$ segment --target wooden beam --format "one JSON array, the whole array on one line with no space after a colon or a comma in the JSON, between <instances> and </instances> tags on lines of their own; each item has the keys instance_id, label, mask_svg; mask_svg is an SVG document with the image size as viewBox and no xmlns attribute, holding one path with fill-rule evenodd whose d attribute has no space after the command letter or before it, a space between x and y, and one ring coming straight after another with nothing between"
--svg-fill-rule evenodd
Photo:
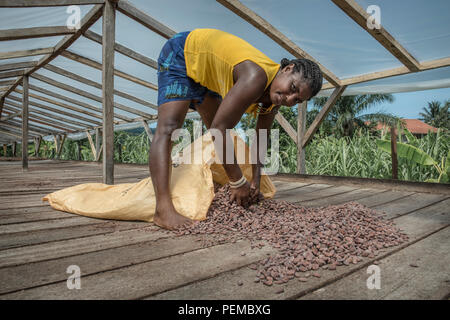
<instances>
[{"instance_id":1,"label":"wooden beam","mask_svg":"<svg viewBox=\"0 0 450 320\"><path fill-rule=\"evenodd\" d=\"M9 78L14 77L21 76L25 73L24 72L23 70L16 70L14 71L0 72L0 79Z\"/></svg>"},{"instance_id":2,"label":"wooden beam","mask_svg":"<svg viewBox=\"0 0 450 320\"><path fill-rule=\"evenodd\" d=\"M17 146L17 142L15 140L12 145L12 153L13 157L16 157Z\"/></svg>"},{"instance_id":3,"label":"wooden beam","mask_svg":"<svg viewBox=\"0 0 450 320\"><path fill-rule=\"evenodd\" d=\"M60 102L46 97L31 93L29 93L29 96L33 98L59 106L65 109L67 109L75 111L98 119L102 119L101 116L91 112ZM92 119L85 118L78 115L70 114L70 113L66 115L72 116L84 121L93 123L97 125L101 124L100 122L92 120ZM22 90L16 88L15 91L20 93Z\"/></svg>"},{"instance_id":4,"label":"wooden beam","mask_svg":"<svg viewBox=\"0 0 450 320\"><path fill-rule=\"evenodd\" d=\"M102 113L102 109L91 105L81 101L74 99L68 97L48 90L40 87L36 86L30 84L29 86L31 90L37 91L56 98L75 104L80 106L97 112L101 114ZM133 119L116 113L115 116L116 118L121 119L127 122L133 122ZM100 117L102 120L101 116ZM116 120L115 123L117 122Z\"/></svg>"},{"instance_id":5,"label":"wooden beam","mask_svg":"<svg viewBox=\"0 0 450 320\"><path fill-rule=\"evenodd\" d=\"M134 51L120 44L116 43L114 45L115 52L116 51L132 59L141 63L149 66L156 70L158 69L158 65L156 61L148 57ZM102 44L102 36L92 31L88 30L84 33L85 37L99 44Z\"/></svg>"},{"instance_id":6,"label":"wooden beam","mask_svg":"<svg viewBox=\"0 0 450 320\"><path fill-rule=\"evenodd\" d=\"M169 40L176 32L156 20L137 8L132 4L128 1L124 0L120 0L118 3L117 10L139 23L143 25L151 30Z\"/></svg>"},{"instance_id":7,"label":"wooden beam","mask_svg":"<svg viewBox=\"0 0 450 320\"><path fill-rule=\"evenodd\" d=\"M31 77L47 83L60 88L90 99L102 103L102 98L100 97L85 91L66 84L64 84L44 76L39 74L32 74ZM155 119L157 116L129 107L123 105L119 103L115 102L114 105L115 107L124 111L132 113L150 119Z\"/></svg>"},{"instance_id":8,"label":"wooden beam","mask_svg":"<svg viewBox=\"0 0 450 320\"><path fill-rule=\"evenodd\" d=\"M8 115L1 118L1 121L4 122L14 118L22 114L22 111L19 111Z\"/></svg>"},{"instance_id":9,"label":"wooden beam","mask_svg":"<svg viewBox=\"0 0 450 320\"><path fill-rule=\"evenodd\" d=\"M56 109L40 103L33 101L28 103L30 104L28 105L32 106L49 111L54 112L54 114L50 114L48 113L43 115L51 116L52 118L65 122L70 123L74 125L79 126L83 128L87 128L93 125L91 125L71 119L72 118L81 119L87 119L77 115L75 115L62 110ZM16 97L11 95L8 98L16 101L21 100ZM37 110L34 107L32 110L37 113L41 113L42 115L41 111ZM59 114L64 115L70 117L70 118L60 117ZM101 123L96 121L92 123L95 123L97 126ZM89 121L92 122L92 120Z\"/></svg>"},{"instance_id":10,"label":"wooden beam","mask_svg":"<svg viewBox=\"0 0 450 320\"><path fill-rule=\"evenodd\" d=\"M420 67L419 62L380 24L380 28L373 28L372 30L367 27L367 22L370 16L355 0L331 0L352 19L365 30L411 71L419 71Z\"/></svg>"},{"instance_id":11,"label":"wooden beam","mask_svg":"<svg viewBox=\"0 0 450 320\"><path fill-rule=\"evenodd\" d=\"M90 145L91 149L94 159L96 159L96 155L97 155L96 149L91 135L90 134L88 130L85 131Z\"/></svg>"},{"instance_id":12,"label":"wooden beam","mask_svg":"<svg viewBox=\"0 0 450 320\"><path fill-rule=\"evenodd\" d=\"M0 133L3 134L16 138L21 139L22 137L22 135L15 133L10 132L0 128ZM14 149L13 149L13 151L16 151ZM14 156L15 156L15 152L14 152Z\"/></svg>"},{"instance_id":13,"label":"wooden beam","mask_svg":"<svg viewBox=\"0 0 450 320\"><path fill-rule=\"evenodd\" d=\"M83 77L53 65L47 64L44 68L53 72L85 84L102 90L102 85L89 79ZM128 94L118 90L114 90L114 94L135 102L157 110L157 106L153 104L141 99Z\"/></svg>"},{"instance_id":14,"label":"wooden beam","mask_svg":"<svg viewBox=\"0 0 450 320\"><path fill-rule=\"evenodd\" d=\"M25 74L30 75L46 64L53 60L57 56L68 47L81 36L83 32L91 26L101 17L103 5L95 5L82 19L80 23L80 29L75 30L73 34L65 36L62 40L59 41L53 49L52 53L46 55L39 60L37 65L27 70ZM5 97L17 87L20 83L22 79L17 79L15 83L11 86L9 90L5 92L2 96Z\"/></svg>"},{"instance_id":15,"label":"wooden beam","mask_svg":"<svg viewBox=\"0 0 450 320\"><path fill-rule=\"evenodd\" d=\"M275 118L282 127L295 143L297 143L297 136L296 132L292 127L288 121L284 117L280 112L277 112L276 116L275 114Z\"/></svg>"},{"instance_id":16,"label":"wooden beam","mask_svg":"<svg viewBox=\"0 0 450 320\"><path fill-rule=\"evenodd\" d=\"M28 50L24 50L7 52L0 52L0 60L5 59L16 58L32 56L40 55L49 54L53 53L54 49L53 47L49 47L47 48L40 48Z\"/></svg>"},{"instance_id":17,"label":"wooden beam","mask_svg":"<svg viewBox=\"0 0 450 320\"><path fill-rule=\"evenodd\" d=\"M69 125L65 122L60 122L56 120L54 120L53 115L41 111L33 110L31 112L30 110L30 115L33 115L33 118L39 120L44 121L46 126L47 125L52 126L56 128L64 131L71 132L80 131L80 128ZM5 109L10 110L14 112L18 111L17 107L20 108L22 107L10 101L6 102L8 103L5 102ZM42 115L46 117L42 117L39 115ZM12 107L16 107L17 108L12 108Z\"/></svg>"},{"instance_id":18,"label":"wooden beam","mask_svg":"<svg viewBox=\"0 0 450 320\"><path fill-rule=\"evenodd\" d=\"M42 137L40 136L36 138L34 138L35 150L35 157L38 157L39 155L40 148L42 140Z\"/></svg>"},{"instance_id":19,"label":"wooden beam","mask_svg":"<svg viewBox=\"0 0 450 320\"><path fill-rule=\"evenodd\" d=\"M361 83L380 79L402 75L412 73L408 68L403 66L404 67L400 67L377 72L365 74L349 78L341 79L341 84L349 86L349 85ZM429 70L446 67L450 66L450 57L445 58L427 61L423 62L420 66L420 71L424 71ZM331 84L327 83L322 86L322 90L334 88Z\"/></svg>"},{"instance_id":20,"label":"wooden beam","mask_svg":"<svg viewBox=\"0 0 450 320\"><path fill-rule=\"evenodd\" d=\"M313 61L319 65L325 79L335 86L339 86L340 82L339 78L321 64L278 30L267 21L261 17L237 0L216 0L221 4L248 22L273 40L290 53L297 58L305 58Z\"/></svg>"},{"instance_id":21,"label":"wooden beam","mask_svg":"<svg viewBox=\"0 0 450 320\"><path fill-rule=\"evenodd\" d=\"M30 132L33 131L38 134L43 136L60 133L59 131L56 131L49 128L43 127L39 125L33 123L31 122L35 122L30 116L29 118L29 126ZM21 123L21 121L17 120L8 120L8 122L6 123L11 124L17 126L15 127L20 127Z\"/></svg>"},{"instance_id":22,"label":"wooden beam","mask_svg":"<svg viewBox=\"0 0 450 320\"><path fill-rule=\"evenodd\" d=\"M36 7L45 7L58 6L81 5L100 4L104 3L104 0L50 0L52 1L46 0L0 0L0 8L13 8Z\"/></svg>"},{"instance_id":23,"label":"wooden beam","mask_svg":"<svg viewBox=\"0 0 450 320\"><path fill-rule=\"evenodd\" d=\"M28 131L34 135L48 135L51 133L48 131L44 131L39 129L32 125L30 125L30 118L29 120ZM3 127L7 127L15 129L21 130L22 123L18 121L14 121L9 120L8 122L4 122L0 125Z\"/></svg>"},{"instance_id":24,"label":"wooden beam","mask_svg":"<svg viewBox=\"0 0 450 320\"><path fill-rule=\"evenodd\" d=\"M4 81L0 81L0 86L9 85L13 84L15 81L16 80L2 80Z\"/></svg>"},{"instance_id":25,"label":"wooden beam","mask_svg":"<svg viewBox=\"0 0 450 320\"><path fill-rule=\"evenodd\" d=\"M3 156L6 157L7 155L7 144L3 144Z\"/></svg>"},{"instance_id":26,"label":"wooden beam","mask_svg":"<svg viewBox=\"0 0 450 320\"><path fill-rule=\"evenodd\" d=\"M148 137L150 143L151 143L153 139L153 135L148 125L148 122L145 120L141 120L141 122L145 130Z\"/></svg>"},{"instance_id":27,"label":"wooden beam","mask_svg":"<svg viewBox=\"0 0 450 320\"><path fill-rule=\"evenodd\" d=\"M298 105L297 130L297 174L306 174L305 152L305 148L303 148L303 141L306 129L307 104L307 101L304 102Z\"/></svg>"},{"instance_id":28,"label":"wooden beam","mask_svg":"<svg viewBox=\"0 0 450 320\"><path fill-rule=\"evenodd\" d=\"M313 136L320 126L322 122L326 117L337 100L342 94L347 86L343 86L335 89L312 123L308 129L304 137L302 146L304 149L311 140Z\"/></svg>"},{"instance_id":29,"label":"wooden beam","mask_svg":"<svg viewBox=\"0 0 450 320\"><path fill-rule=\"evenodd\" d=\"M27 62L22 62L6 64L0 65L0 71L7 71L17 69L29 68L34 66L38 63L35 61L29 61Z\"/></svg>"},{"instance_id":30,"label":"wooden beam","mask_svg":"<svg viewBox=\"0 0 450 320\"><path fill-rule=\"evenodd\" d=\"M98 161L99 159L100 150L101 142L101 136L102 136L101 132L101 128L96 128L95 131L95 148L96 152L95 157L95 161Z\"/></svg>"},{"instance_id":31,"label":"wooden beam","mask_svg":"<svg viewBox=\"0 0 450 320\"><path fill-rule=\"evenodd\" d=\"M29 103L28 89L29 81L29 77L24 75L22 85L23 89L22 100L22 170L28 171L28 123Z\"/></svg>"},{"instance_id":32,"label":"wooden beam","mask_svg":"<svg viewBox=\"0 0 450 320\"><path fill-rule=\"evenodd\" d=\"M56 109L46 105L41 104L34 101L29 104L49 111L50 111L73 118L87 122L87 124L82 123L78 121L78 124L86 126L93 125L101 125L101 122L90 119L77 114L76 114L59 109ZM68 105L40 96L35 94L29 93L29 96L46 102L54 104L61 107L65 109L70 109L68 110L79 109ZM16 88L15 92L21 92L22 90ZM74 110L74 111L81 112L77 110ZM9 97L13 97L12 95Z\"/></svg>"},{"instance_id":33,"label":"wooden beam","mask_svg":"<svg viewBox=\"0 0 450 320\"><path fill-rule=\"evenodd\" d=\"M70 34L74 34L76 29L71 29L66 26L49 26L47 27L39 27L16 29L8 29L0 30L0 41L5 41L25 39L45 37L54 36L60 36Z\"/></svg>"},{"instance_id":34,"label":"wooden beam","mask_svg":"<svg viewBox=\"0 0 450 320\"><path fill-rule=\"evenodd\" d=\"M114 65L115 24L116 22L116 17L115 4L110 1L106 1L104 7L103 15L102 36L102 90L103 112L103 126L102 135L103 159L102 163L103 173L103 183L105 184L114 185L114 126L113 122L114 114L114 76L115 72ZM99 151L98 158L100 155Z\"/></svg>"},{"instance_id":35,"label":"wooden beam","mask_svg":"<svg viewBox=\"0 0 450 320\"><path fill-rule=\"evenodd\" d=\"M44 124L42 125L48 125L47 123L37 120L30 115L29 118L29 122L34 124L29 128L35 128L36 131L41 135L47 135L56 134L64 132L65 129L59 129L63 131L55 131L55 130L44 127L42 127L34 123ZM21 126L21 121L15 120L8 120L8 123L11 123L20 128ZM12 113L11 111L7 111L8 113ZM21 115L18 117L21 118Z\"/></svg>"},{"instance_id":36,"label":"wooden beam","mask_svg":"<svg viewBox=\"0 0 450 320\"><path fill-rule=\"evenodd\" d=\"M66 134L62 134L64 135L58 136L60 137L59 140L60 138L59 145L59 149L57 153L57 159L61 159L60 158L63 148L64 143L66 139Z\"/></svg>"},{"instance_id":37,"label":"wooden beam","mask_svg":"<svg viewBox=\"0 0 450 320\"><path fill-rule=\"evenodd\" d=\"M97 69L102 71L102 63L93 60L82 56L68 50L66 50L61 53L62 56ZM125 79L132 82L136 83L154 90L158 90L157 85L131 75L121 71L114 69L114 75Z\"/></svg>"}]
</instances>

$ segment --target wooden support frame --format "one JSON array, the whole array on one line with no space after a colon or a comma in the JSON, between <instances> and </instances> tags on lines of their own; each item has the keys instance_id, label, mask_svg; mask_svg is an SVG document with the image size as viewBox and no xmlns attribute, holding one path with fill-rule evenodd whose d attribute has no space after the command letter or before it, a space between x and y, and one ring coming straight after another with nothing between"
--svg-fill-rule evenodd
<instances>
[{"instance_id":1,"label":"wooden support frame","mask_svg":"<svg viewBox=\"0 0 450 320\"><path fill-rule=\"evenodd\" d=\"M65 109L71 110L90 116L99 119L103 119L99 115L67 104L51 99L46 97L31 93L29 93L29 96L36 99L61 107ZM77 115L68 114L68 115L84 121L93 123L93 124L97 125L101 124L100 122ZM14 91L19 93L23 90L21 90L17 88Z\"/></svg>"},{"instance_id":2,"label":"wooden support frame","mask_svg":"<svg viewBox=\"0 0 450 320\"><path fill-rule=\"evenodd\" d=\"M55 143L56 151L55 157L60 160L60 156L63 148L64 143L66 139L66 134L53 135Z\"/></svg>"},{"instance_id":3,"label":"wooden support frame","mask_svg":"<svg viewBox=\"0 0 450 320\"><path fill-rule=\"evenodd\" d=\"M156 33L169 40L176 32L163 24L154 19L144 12L137 8L132 4L128 1L124 0L120 0L118 3L117 10L122 13Z\"/></svg>"},{"instance_id":4,"label":"wooden support frame","mask_svg":"<svg viewBox=\"0 0 450 320\"><path fill-rule=\"evenodd\" d=\"M420 63L381 25L379 29L375 28L371 30L367 28L367 22L370 16L355 0L332 0L333 2L361 27L369 33L373 37L387 50L395 57L407 67L409 71L420 71Z\"/></svg>"},{"instance_id":5,"label":"wooden support frame","mask_svg":"<svg viewBox=\"0 0 450 320\"><path fill-rule=\"evenodd\" d=\"M40 148L42 140L42 137L40 136L35 138L34 139L35 151L34 156L37 157L39 156Z\"/></svg>"},{"instance_id":6,"label":"wooden support frame","mask_svg":"<svg viewBox=\"0 0 450 320\"><path fill-rule=\"evenodd\" d=\"M49 118L47 113L41 112L38 113L34 111L30 111L29 113L31 117L32 115L33 121L50 126L51 126L60 130L61 130L73 133L74 132L80 131L80 129L78 128L73 127L65 123L62 123L50 117ZM8 102L8 104L5 103L6 107L5 106L5 110L9 110L13 112L17 112L19 110L16 108L21 108L21 106L11 102ZM37 114L42 114L47 117L43 117ZM39 120L41 121L36 121Z\"/></svg>"},{"instance_id":7,"label":"wooden support frame","mask_svg":"<svg viewBox=\"0 0 450 320\"><path fill-rule=\"evenodd\" d=\"M39 27L16 29L12 29L0 30L0 41L5 41L26 39L35 38L54 36L59 36L71 34L75 34L75 29L71 29L66 26L50 26L46 27Z\"/></svg>"},{"instance_id":8,"label":"wooden support frame","mask_svg":"<svg viewBox=\"0 0 450 320\"><path fill-rule=\"evenodd\" d=\"M33 101L34 102L29 102L29 105L35 107L53 112L53 114L44 112L36 109L37 108L32 108L33 112L47 116L54 119L69 123L82 128L82 129L90 127L90 126L84 123L74 120L62 117L56 114L70 115L70 116L75 118L79 118L80 117L66 112L62 110L55 109L50 107ZM11 95L7 98L9 99L18 101L19 99L16 97ZM98 123L100 122L95 122Z\"/></svg>"},{"instance_id":9,"label":"wooden support frame","mask_svg":"<svg viewBox=\"0 0 450 320\"><path fill-rule=\"evenodd\" d=\"M26 171L28 168L28 126L29 104L29 94L28 96L29 77L24 75L22 82L23 91L22 96L22 169Z\"/></svg>"},{"instance_id":10,"label":"wooden support frame","mask_svg":"<svg viewBox=\"0 0 450 320\"><path fill-rule=\"evenodd\" d=\"M70 119L70 121L74 121L71 123L78 125L88 127L88 126L97 125L101 125L101 122L81 116L81 115L74 114L63 110L53 108L49 106L33 101L34 102L30 102L30 105L46 110L54 112L58 114L64 115L69 117L87 122L89 124L87 124ZM48 102L54 104L56 104L43 97L33 94L29 94L29 97L31 97ZM60 106L66 109L71 109L70 107L68 108L63 104L59 103L55 101L57 106ZM21 90L16 88L15 91L19 92L23 91ZM13 98L12 94L9 98Z\"/></svg>"},{"instance_id":11,"label":"wooden support frame","mask_svg":"<svg viewBox=\"0 0 450 320\"><path fill-rule=\"evenodd\" d=\"M35 7L41 7L58 6L79 5L100 4L104 3L104 0L50 0L52 1L44 0L0 0L0 8L12 8Z\"/></svg>"},{"instance_id":12,"label":"wooden support frame","mask_svg":"<svg viewBox=\"0 0 450 320\"><path fill-rule=\"evenodd\" d=\"M102 98L100 97L85 91L66 84L61 83L42 75L36 73L31 75L31 77L41 81L52 85L65 90L79 95L90 99L98 102L102 102ZM149 119L153 119L157 116L129 107L128 107L116 102L114 105L115 107L124 111L132 113Z\"/></svg>"},{"instance_id":13,"label":"wooden support frame","mask_svg":"<svg viewBox=\"0 0 450 320\"><path fill-rule=\"evenodd\" d=\"M73 34L65 36L61 41L59 41L53 49L52 52L46 55L39 60L37 65L27 70L25 74L30 75L44 65L48 63L52 60L68 47L76 40L81 36L83 32L91 26L101 17L103 5L99 4L94 6L82 19L80 23L80 29L76 30ZM11 92L20 84L22 78L18 78L15 82L2 96L3 97L7 96Z\"/></svg>"},{"instance_id":14,"label":"wooden support frame","mask_svg":"<svg viewBox=\"0 0 450 320\"><path fill-rule=\"evenodd\" d=\"M153 135L148 125L148 122L145 120L141 120L142 125L144 128L146 132L147 136L149 140L149 143L151 143L153 139Z\"/></svg>"},{"instance_id":15,"label":"wooden support frame","mask_svg":"<svg viewBox=\"0 0 450 320\"><path fill-rule=\"evenodd\" d=\"M29 61L27 62L22 62L6 64L0 65L0 71L8 71L16 69L19 69L30 68L38 64L37 63L36 61Z\"/></svg>"},{"instance_id":16,"label":"wooden support frame","mask_svg":"<svg viewBox=\"0 0 450 320\"><path fill-rule=\"evenodd\" d=\"M17 147L17 143L15 140L12 144L12 156L15 157L16 157Z\"/></svg>"},{"instance_id":17,"label":"wooden support frame","mask_svg":"<svg viewBox=\"0 0 450 320\"><path fill-rule=\"evenodd\" d=\"M15 71L0 72L0 79L10 78L14 77L21 76L25 73L24 72L23 70L13 70Z\"/></svg>"},{"instance_id":18,"label":"wooden support frame","mask_svg":"<svg viewBox=\"0 0 450 320\"><path fill-rule=\"evenodd\" d=\"M276 113L275 118L282 127L291 138L293 141L297 143L297 135L296 131L292 127L286 118L279 112Z\"/></svg>"},{"instance_id":19,"label":"wooden support frame","mask_svg":"<svg viewBox=\"0 0 450 320\"><path fill-rule=\"evenodd\" d=\"M49 128L43 127L37 124L45 125L49 125L47 123L34 119L30 114L29 119L29 123L33 123L34 124L29 124L29 128L34 130L38 133L45 136L45 135L49 135L63 133L64 131L65 130L59 129L60 131L54 130ZM15 125L15 127L21 127L21 120L8 120L7 124L8 123ZM14 112L8 111L4 111L8 114L10 114ZM17 117L21 118L21 114Z\"/></svg>"},{"instance_id":20,"label":"wooden support frame","mask_svg":"<svg viewBox=\"0 0 450 320\"><path fill-rule=\"evenodd\" d=\"M0 55L0 60L5 59L17 58L24 57L32 56L49 54L53 53L54 49L53 47L49 47L45 48L40 48L27 50L23 50L7 52L1 52Z\"/></svg>"},{"instance_id":21,"label":"wooden support frame","mask_svg":"<svg viewBox=\"0 0 450 320\"><path fill-rule=\"evenodd\" d=\"M89 109L98 112L101 116L102 112L102 109L91 105L86 103L54 92L40 87L36 86L30 84L30 89L62 100L78 105L87 109ZM127 122L133 122L133 119L116 113L115 116L117 118L123 120ZM102 119L100 115L100 119ZM117 122L116 120L115 123Z\"/></svg>"},{"instance_id":22,"label":"wooden support frame","mask_svg":"<svg viewBox=\"0 0 450 320\"><path fill-rule=\"evenodd\" d=\"M102 136L101 132L102 132L101 128L96 128L95 131L95 151L96 149L95 161L99 161L100 155L100 149L102 145L101 140L102 140Z\"/></svg>"},{"instance_id":23,"label":"wooden support frame","mask_svg":"<svg viewBox=\"0 0 450 320\"><path fill-rule=\"evenodd\" d=\"M35 135L49 135L53 133L49 130L42 130L42 127L35 127L34 125L30 125L30 118L28 128L29 133ZM10 120L7 122L2 122L1 125L3 127L21 130L21 125L23 124L19 121L14 121ZM52 132L55 133L57 132Z\"/></svg>"},{"instance_id":24,"label":"wooden support frame","mask_svg":"<svg viewBox=\"0 0 450 320\"><path fill-rule=\"evenodd\" d=\"M305 152L305 148L303 148L303 141L306 130L307 110L307 101L306 101L298 105L297 128L297 173L302 174L306 174Z\"/></svg>"},{"instance_id":25,"label":"wooden support frame","mask_svg":"<svg viewBox=\"0 0 450 320\"><path fill-rule=\"evenodd\" d=\"M304 137L302 147L305 148L312 138L314 134L318 129L325 118L328 114L335 103L345 90L347 86L343 86L335 89L312 123L308 129Z\"/></svg>"},{"instance_id":26,"label":"wooden support frame","mask_svg":"<svg viewBox=\"0 0 450 320\"><path fill-rule=\"evenodd\" d=\"M114 125L113 121L114 117L114 77L115 73L114 62L114 55L115 33L116 16L115 5L112 1L107 0L104 5L103 15L102 36L102 93L103 115L103 135L102 139L103 155L102 167L103 175L103 183L105 184L114 185Z\"/></svg>"},{"instance_id":27,"label":"wooden support frame","mask_svg":"<svg viewBox=\"0 0 450 320\"><path fill-rule=\"evenodd\" d=\"M299 47L273 26L267 21L237 0L216 0L221 4L249 23L251 24L269 37L290 53L297 58L306 58L313 61L318 64L323 74L324 78L328 80L333 86L340 86L340 82L339 78L321 64L315 59Z\"/></svg>"},{"instance_id":28,"label":"wooden support frame","mask_svg":"<svg viewBox=\"0 0 450 320\"><path fill-rule=\"evenodd\" d=\"M102 71L102 63L100 63L91 59L87 58L68 50L66 50L61 53L61 56L86 65L97 69ZM119 70L114 69L114 75L135 83L146 87L154 90L158 90L158 86L154 84Z\"/></svg>"},{"instance_id":29,"label":"wooden support frame","mask_svg":"<svg viewBox=\"0 0 450 320\"><path fill-rule=\"evenodd\" d=\"M87 130L85 131L89 142L94 159L96 159L97 155L97 153L91 134L90 135L89 130Z\"/></svg>"},{"instance_id":30,"label":"wooden support frame","mask_svg":"<svg viewBox=\"0 0 450 320\"><path fill-rule=\"evenodd\" d=\"M22 111L17 111L19 112L12 113L6 116L1 118L1 121L4 122L5 122L14 118L22 114Z\"/></svg>"},{"instance_id":31,"label":"wooden support frame","mask_svg":"<svg viewBox=\"0 0 450 320\"><path fill-rule=\"evenodd\" d=\"M71 79L96 88L103 89L101 84L68 71L53 65L49 64L43 67L43 68ZM140 104L151 108L157 111L157 106L144 100L118 90L114 90L114 94L124 98L135 102Z\"/></svg>"},{"instance_id":32,"label":"wooden support frame","mask_svg":"<svg viewBox=\"0 0 450 320\"><path fill-rule=\"evenodd\" d=\"M120 53L132 59L148 66L156 70L158 69L158 65L156 61L150 58L132 50L120 44L116 43L115 42L114 47L115 51ZM84 37L85 37L101 45L102 43L102 36L90 30L88 30L84 33Z\"/></svg>"}]
</instances>

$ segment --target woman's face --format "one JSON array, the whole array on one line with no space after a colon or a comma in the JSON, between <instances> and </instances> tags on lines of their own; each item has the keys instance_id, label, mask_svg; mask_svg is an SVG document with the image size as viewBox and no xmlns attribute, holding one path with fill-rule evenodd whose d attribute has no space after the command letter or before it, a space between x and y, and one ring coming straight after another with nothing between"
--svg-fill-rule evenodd
<instances>
[{"instance_id":1,"label":"woman's face","mask_svg":"<svg viewBox=\"0 0 450 320\"><path fill-rule=\"evenodd\" d=\"M276 76L273 81L271 85L270 92L270 97L272 104L278 105L282 105L291 107L299 103L309 100L311 97L311 90L308 84L300 78L300 73L294 71L294 65L290 64L281 70Z\"/></svg>"}]
</instances>

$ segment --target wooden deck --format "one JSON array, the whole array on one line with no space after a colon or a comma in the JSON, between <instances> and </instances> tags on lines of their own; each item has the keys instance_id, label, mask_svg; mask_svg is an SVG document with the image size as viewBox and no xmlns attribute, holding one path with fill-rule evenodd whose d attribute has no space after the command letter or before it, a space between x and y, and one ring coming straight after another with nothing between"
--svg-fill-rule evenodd
<instances>
[{"instance_id":1,"label":"wooden deck","mask_svg":"<svg viewBox=\"0 0 450 320\"><path fill-rule=\"evenodd\" d=\"M0 299L267 299L449 299L450 290L450 188L430 188L430 192L420 184L409 184L405 189L398 183L357 183L350 179L319 179L289 176L276 176L273 180L279 191L276 198L299 203L306 206L322 206L357 201L369 207L382 211L410 236L410 241L402 246L386 249L374 259L366 258L356 265L340 266L334 271L320 270L321 278L310 278L308 282L300 282L294 279L283 285L266 286L254 282L255 272L247 266L265 257L276 250L267 245L261 249L252 249L246 240L203 248L197 236L175 237L149 223L141 222L100 220L57 211L41 200L41 196L65 187L88 182L101 182L101 163L42 160L29 162L29 172L23 173L19 161L1 161L0 167ZM148 176L148 167L136 165L115 165L115 183L135 182ZM368 290L367 285L367 267L375 263L380 267L381 289ZM67 288L67 267L77 264L81 271L81 290ZM277 293L282 286L285 292Z\"/></svg>"}]
</instances>

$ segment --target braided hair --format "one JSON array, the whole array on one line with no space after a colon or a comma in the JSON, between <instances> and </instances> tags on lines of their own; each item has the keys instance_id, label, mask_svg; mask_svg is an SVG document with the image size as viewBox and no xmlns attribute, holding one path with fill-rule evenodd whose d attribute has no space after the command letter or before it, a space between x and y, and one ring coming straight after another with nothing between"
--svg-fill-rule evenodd
<instances>
[{"instance_id":1,"label":"braided hair","mask_svg":"<svg viewBox=\"0 0 450 320\"><path fill-rule=\"evenodd\" d=\"M284 58L281 61L281 69L282 69L290 64L294 64L294 71L301 73L301 78L306 81L310 88L312 93L312 98L320 91L322 87L323 77L322 73L318 65L314 62L308 59L295 59L291 60Z\"/></svg>"}]
</instances>

